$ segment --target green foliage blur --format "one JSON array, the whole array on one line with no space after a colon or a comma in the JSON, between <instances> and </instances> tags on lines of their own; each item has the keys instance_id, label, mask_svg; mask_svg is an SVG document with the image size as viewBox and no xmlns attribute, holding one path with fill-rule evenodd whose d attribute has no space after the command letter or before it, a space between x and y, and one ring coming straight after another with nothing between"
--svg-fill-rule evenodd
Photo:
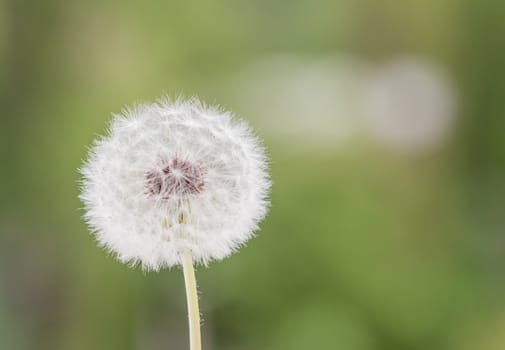
<instances>
[{"instance_id":1,"label":"green foliage blur","mask_svg":"<svg viewBox=\"0 0 505 350\"><path fill-rule=\"evenodd\" d=\"M163 93L200 96L209 103L220 103L250 121L269 149L273 182L271 211L256 238L231 258L197 269L203 318L204 350L220 349L473 350L505 350L505 1L432 1L414 0L300 1L121 1L5 0L0 3L0 135L1 139L0 204L0 349L76 350L187 349L187 326L183 279L180 270L147 273L121 265L99 248L81 218L78 170L93 139L104 131L111 112L120 112L123 106L136 101L153 101ZM240 96L230 82L250 63L279 53L316 61L338 54L350 54L377 65L403 53L435 63L451 78L459 100L454 124L444 143L425 153L403 153L359 139L340 150L309 147L302 138L280 138L259 113L270 106L251 106L247 93Z\"/></svg>"}]
</instances>

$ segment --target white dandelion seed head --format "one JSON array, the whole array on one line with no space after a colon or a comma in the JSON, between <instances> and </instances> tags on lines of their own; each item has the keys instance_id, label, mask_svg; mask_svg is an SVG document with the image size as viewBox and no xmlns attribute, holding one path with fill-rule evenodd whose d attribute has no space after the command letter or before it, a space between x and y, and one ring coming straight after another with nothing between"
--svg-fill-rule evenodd
<instances>
[{"instance_id":1,"label":"white dandelion seed head","mask_svg":"<svg viewBox=\"0 0 505 350\"><path fill-rule=\"evenodd\" d=\"M101 245L116 255L120 261L134 265L141 264L144 269L154 270L181 264L181 254L186 250L190 250L196 263L206 264L213 260L220 260L232 253L250 238L267 212L270 184L264 150L246 123L238 120L230 113L206 106L196 99L171 101L167 98L153 104L141 104L114 116L107 135L95 141L89 153L89 158L81 170L83 177L80 197L85 206L85 219Z\"/></svg>"}]
</instances>

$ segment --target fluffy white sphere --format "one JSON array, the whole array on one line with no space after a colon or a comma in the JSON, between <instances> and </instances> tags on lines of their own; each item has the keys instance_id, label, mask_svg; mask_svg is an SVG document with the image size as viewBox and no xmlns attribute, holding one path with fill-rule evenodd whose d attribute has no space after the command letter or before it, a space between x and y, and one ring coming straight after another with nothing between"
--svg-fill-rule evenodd
<instances>
[{"instance_id":1,"label":"fluffy white sphere","mask_svg":"<svg viewBox=\"0 0 505 350\"><path fill-rule=\"evenodd\" d=\"M267 211L268 204L267 197L270 186L264 150L246 123L236 120L231 113L204 105L196 99L171 101L164 99L154 104L141 104L125 110L122 115L114 115L108 134L95 142L89 153L89 158L81 170L83 176L81 198L85 206L85 218L100 244L116 255L120 261L134 265L140 263L143 268L155 270L181 264L181 254L186 250L190 250L196 263L206 264L213 260L220 260L232 253L252 236Z\"/></svg>"}]
</instances>

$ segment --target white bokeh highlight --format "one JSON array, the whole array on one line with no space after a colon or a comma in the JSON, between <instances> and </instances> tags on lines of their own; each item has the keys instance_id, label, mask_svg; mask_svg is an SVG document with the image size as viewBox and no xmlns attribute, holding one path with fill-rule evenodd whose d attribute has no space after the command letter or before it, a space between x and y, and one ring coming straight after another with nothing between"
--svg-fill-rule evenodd
<instances>
[{"instance_id":1,"label":"white bokeh highlight","mask_svg":"<svg viewBox=\"0 0 505 350\"><path fill-rule=\"evenodd\" d=\"M443 144L454 123L455 113L455 94L446 77L433 66L413 58L403 58L391 62L371 73L363 87L363 116L365 120L365 125L373 138L382 144L400 152L417 153L432 150Z\"/></svg>"},{"instance_id":2,"label":"white bokeh highlight","mask_svg":"<svg viewBox=\"0 0 505 350\"><path fill-rule=\"evenodd\" d=\"M457 94L447 72L426 60L413 56L398 56L380 63L374 63L352 55L330 55L317 58L285 54L276 54L253 61L235 74L227 83L233 89L229 94L235 97L239 108L256 118L258 123L274 142L289 146L284 148L287 153L314 152L338 152L354 149L360 145L381 146L383 150L411 155L426 153L442 147L447 141L456 122Z\"/></svg>"}]
</instances>

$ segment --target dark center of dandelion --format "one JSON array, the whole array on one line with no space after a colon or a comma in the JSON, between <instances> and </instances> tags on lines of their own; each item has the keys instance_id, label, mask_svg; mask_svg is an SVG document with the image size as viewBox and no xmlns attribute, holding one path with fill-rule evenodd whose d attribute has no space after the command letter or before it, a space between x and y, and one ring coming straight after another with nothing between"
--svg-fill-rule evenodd
<instances>
[{"instance_id":1,"label":"dark center of dandelion","mask_svg":"<svg viewBox=\"0 0 505 350\"><path fill-rule=\"evenodd\" d=\"M153 196L160 195L163 199L167 199L173 196L181 196L201 193L204 189L205 185L204 178L204 172L201 167L184 160L180 160L176 158L162 165L161 169L151 170L145 173L145 180L146 194Z\"/></svg>"}]
</instances>

